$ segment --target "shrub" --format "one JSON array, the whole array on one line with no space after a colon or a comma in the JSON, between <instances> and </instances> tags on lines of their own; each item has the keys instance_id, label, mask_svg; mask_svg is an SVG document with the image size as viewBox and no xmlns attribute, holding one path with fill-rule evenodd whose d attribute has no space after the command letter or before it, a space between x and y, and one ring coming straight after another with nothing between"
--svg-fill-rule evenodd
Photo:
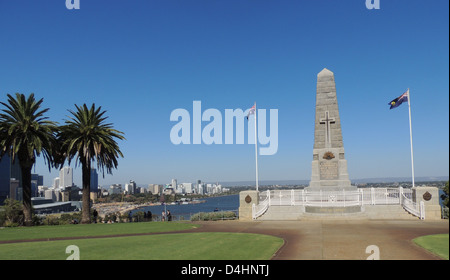
<instances>
[{"instance_id":1,"label":"shrub","mask_svg":"<svg viewBox=\"0 0 450 280\"><path fill-rule=\"evenodd\" d=\"M222 211L218 212L203 212L197 213L191 216L191 221L197 220L208 221L212 221L230 219L236 219L236 213L232 211Z\"/></svg>"},{"instance_id":2,"label":"shrub","mask_svg":"<svg viewBox=\"0 0 450 280\"><path fill-rule=\"evenodd\" d=\"M0 215L0 226L4 225L2 226L10 227L22 225L23 221L23 212L22 208L23 208L22 204L19 201L11 199L5 199L4 204L1 208Z\"/></svg>"}]
</instances>

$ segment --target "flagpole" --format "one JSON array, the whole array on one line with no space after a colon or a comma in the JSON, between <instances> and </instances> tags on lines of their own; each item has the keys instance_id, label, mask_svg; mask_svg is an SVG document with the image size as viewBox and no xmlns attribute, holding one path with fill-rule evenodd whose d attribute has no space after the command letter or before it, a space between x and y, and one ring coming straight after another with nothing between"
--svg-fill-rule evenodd
<instances>
[{"instance_id":1,"label":"flagpole","mask_svg":"<svg viewBox=\"0 0 450 280\"><path fill-rule=\"evenodd\" d=\"M408 97L409 117L410 135L411 155L411 159L412 177L412 187L415 187L415 183L414 168L413 150L412 130L411 117L411 111L410 100L410 96L409 87L407 91Z\"/></svg>"},{"instance_id":2,"label":"flagpole","mask_svg":"<svg viewBox=\"0 0 450 280\"><path fill-rule=\"evenodd\" d=\"M256 101L255 104L255 138L255 150L256 168L256 191L259 191L258 172L258 158L257 137L257 114Z\"/></svg>"}]
</instances>

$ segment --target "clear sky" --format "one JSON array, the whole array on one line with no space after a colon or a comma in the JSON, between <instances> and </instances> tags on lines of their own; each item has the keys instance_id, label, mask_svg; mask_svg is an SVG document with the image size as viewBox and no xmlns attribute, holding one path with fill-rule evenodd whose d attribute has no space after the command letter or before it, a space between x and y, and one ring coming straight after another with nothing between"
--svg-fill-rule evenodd
<instances>
[{"instance_id":1,"label":"clear sky","mask_svg":"<svg viewBox=\"0 0 450 280\"><path fill-rule=\"evenodd\" d=\"M175 124L168 119L174 109L183 108L192 113L193 100L201 100L203 109L214 108L224 113L225 109L249 109L256 100L259 108L278 109L278 150L275 155L259 157L260 180L310 180L314 130L316 75L325 67L334 72L348 169L351 179L403 176L411 176L411 162L407 103L391 111L387 103L410 88L411 96L415 170L416 176L449 176L449 0L380 0L380 10L367 10L364 0L177 0L80 0L80 10L67 10L64 0L0 0L0 100L5 102L7 93L33 93L44 100L43 106L50 108L48 116L61 124L75 104L94 103L105 109L115 128L124 132L127 139L119 144L124 155L113 175L100 176L99 184L125 183L134 179L138 184L169 183L172 178L177 178L178 182L254 180L255 169L254 146L249 144L237 145L174 145L170 140L170 131ZM49 186L58 173L55 169L51 173L40 159L34 171L44 176L44 183ZM74 170L74 182L81 186L81 166Z\"/></svg>"}]
</instances>

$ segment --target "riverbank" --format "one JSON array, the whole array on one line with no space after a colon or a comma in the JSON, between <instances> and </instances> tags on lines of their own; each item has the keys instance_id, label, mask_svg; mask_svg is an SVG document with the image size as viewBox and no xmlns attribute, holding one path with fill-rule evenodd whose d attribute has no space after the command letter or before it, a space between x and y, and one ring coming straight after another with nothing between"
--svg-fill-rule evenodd
<instances>
[{"instance_id":1,"label":"riverbank","mask_svg":"<svg viewBox=\"0 0 450 280\"><path fill-rule=\"evenodd\" d=\"M92 208L97 210L99 217L105 217L106 215L116 213L123 214L127 212L132 211L143 209L147 207L158 206L163 206L162 202L152 203L148 202L148 203L137 204L126 202L113 202L109 203L97 203L92 206ZM167 206L178 205L184 205L204 203L207 201L205 200L192 200L188 201L181 201L173 202L166 204Z\"/></svg>"}]
</instances>

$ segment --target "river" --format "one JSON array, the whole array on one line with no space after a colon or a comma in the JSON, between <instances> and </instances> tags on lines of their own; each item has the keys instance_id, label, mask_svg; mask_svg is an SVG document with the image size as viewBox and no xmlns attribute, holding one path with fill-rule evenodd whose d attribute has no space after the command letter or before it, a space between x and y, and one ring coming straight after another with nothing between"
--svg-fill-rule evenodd
<instances>
[{"instance_id":1,"label":"river","mask_svg":"<svg viewBox=\"0 0 450 280\"><path fill-rule=\"evenodd\" d=\"M234 194L236 195L231 195L215 197L204 198L198 199L206 201L203 203L181 204L176 204L174 205L170 204L166 205L146 206L132 211L132 214L139 211L148 212L146 211L151 211L153 215L160 216L164 209L169 210L176 220L182 219L186 220L190 219L191 215L201 212L212 212L216 210L221 211L238 211L239 205L239 194Z\"/></svg>"}]
</instances>

